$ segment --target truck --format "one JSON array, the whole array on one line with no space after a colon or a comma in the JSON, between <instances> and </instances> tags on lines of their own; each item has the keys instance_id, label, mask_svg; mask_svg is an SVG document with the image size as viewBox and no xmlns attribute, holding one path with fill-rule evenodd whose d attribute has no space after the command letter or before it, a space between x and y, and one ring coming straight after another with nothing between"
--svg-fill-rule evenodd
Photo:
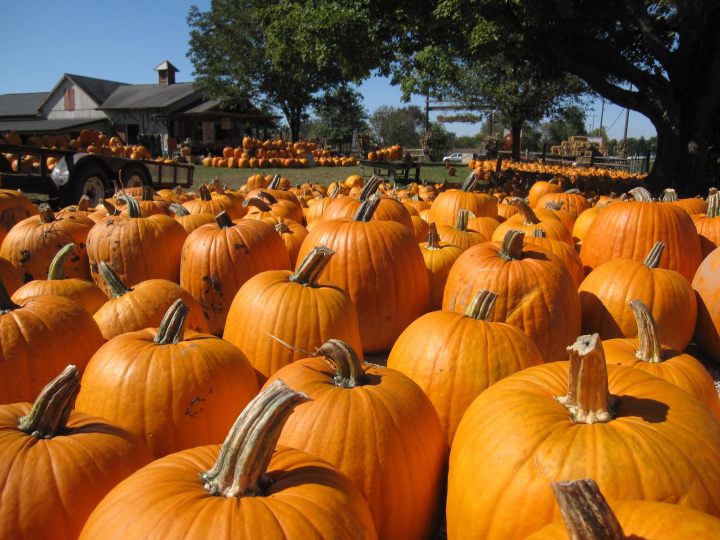
<instances>
[{"instance_id":1,"label":"truck","mask_svg":"<svg viewBox=\"0 0 720 540\"><path fill-rule=\"evenodd\" d=\"M0 144L0 189L19 189L24 192L47 195L49 205L59 207L77 203L83 195L88 195L90 206L95 206L114 192L114 181L119 181L123 187L150 186L156 189L192 186L194 166L186 164L127 158L103 154L88 153L23 145ZM26 165L22 159L27 156L37 158L35 167ZM11 154L17 162L15 168L5 154ZM48 157L56 160L53 167L48 167Z\"/></svg>"},{"instance_id":2,"label":"truck","mask_svg":"<svg viewBox=\"0 0 720 540\"><path fill-rule=\"evenodd\" d=\"M442 161L446 164L468 164L471 160L479 158L479 154L471 152L454 152L447 156L443 157Z\"/></svg>"}]
</instances>

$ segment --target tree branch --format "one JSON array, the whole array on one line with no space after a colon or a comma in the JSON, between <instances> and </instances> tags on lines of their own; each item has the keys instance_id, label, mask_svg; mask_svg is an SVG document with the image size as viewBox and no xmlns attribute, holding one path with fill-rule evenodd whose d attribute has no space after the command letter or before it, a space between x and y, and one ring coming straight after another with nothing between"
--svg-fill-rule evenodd
<instances>
[{"instance_id":1,"label":"tree branch","mask_svg":"<svg viewBox=\"0 0 720 540\"><path fill-rule=\"evenodd\" d=\"M658 34L658 28L648 14L645 4L639 0L626 0L622 3L626 8L629 13L637 22L644 41L649 50L656 58L666 72L671 72L674 66L673 57L671 52L665 45Z\"/></svg>"}]
</instances>

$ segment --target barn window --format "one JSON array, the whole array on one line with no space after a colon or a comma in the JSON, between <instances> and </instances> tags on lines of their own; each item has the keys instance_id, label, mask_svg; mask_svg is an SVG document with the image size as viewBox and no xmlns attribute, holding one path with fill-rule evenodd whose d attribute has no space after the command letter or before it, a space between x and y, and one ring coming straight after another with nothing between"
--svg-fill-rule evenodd
<instances>
[{"instance_id":1,"label":"barn window","mask_svg":"<svg viewBox=\"0 0 720 540\"><path fill-rule=\"evenodd\" d=\"M64 110L69 111L75 111L75 96L74 87L69 88L65 89L64 94Z\"/></svg>"}]
</instances>

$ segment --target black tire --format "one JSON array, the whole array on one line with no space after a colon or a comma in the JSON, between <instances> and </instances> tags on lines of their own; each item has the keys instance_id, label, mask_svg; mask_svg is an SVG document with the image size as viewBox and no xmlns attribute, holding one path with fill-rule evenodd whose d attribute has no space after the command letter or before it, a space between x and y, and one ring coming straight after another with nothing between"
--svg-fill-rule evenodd
<instances>
[{"instance_id":1,"label":"black tire","mask_svg":"<svg viewBox=\"0 0 720 540\"><path fill-rule=\"evenodd\" d=\"M111 195L112 189L106 172L101 166L94 164L89 164L73 175L69 186L66 186L61 198L61 204L64 206L77 204L80 199L83 195L89 195L91 207L95 206Z\"/></svg>"},{"instance_id":2,"label":"black tire","mask_svg":"<svg viewBox=\"0 0 720 540\"><path fill-rule=\"evenodd\" d=\"M151 184L151 179L146 167L140 164L128 164L119 173L118 175L124 188L150 186Z\"/></svg>"}]
</instances>

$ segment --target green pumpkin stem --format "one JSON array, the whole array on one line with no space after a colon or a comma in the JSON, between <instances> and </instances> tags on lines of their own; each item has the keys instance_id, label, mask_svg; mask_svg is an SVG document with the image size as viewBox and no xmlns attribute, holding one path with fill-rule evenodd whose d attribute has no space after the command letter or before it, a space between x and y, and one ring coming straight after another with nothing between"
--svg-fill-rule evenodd
<instances>
[{"instance_id":1,"label":"green pumpkin stem","mask_svg":"<svg viewBox=\"0 0 720 540\"><path fill-rule=\"evenodd\" d=\"M478 175L473 171L466 179L462 185L461 190L465 192L470 192L474 189L476 184L478 180Z\"/></svg>"},{"instance_id":2,"label":"green pumpkin stem","mask_svg":"<svg viewBox=\"0 0 720 540\"><path fill-rule=\"evenodd\" d=\"M708 197L708 203L707 218L714 218L720 216L720 192L716 192Z\"/></svg>"},{"instance_id":3,"label":"green pumpkin stem","mask_svg":"<svg viewBox=\"0 0 720 540\"><path fill-rule=\"evenodd\" d=\"M467 232L468 223L470 216L470 212L466 209L460 209L457 214L455 225L455 229L462 232Z\"/></svg>"},{"instance_id":4,"label":"green pumpkin stem","mask_svg":"<svg viewBox=\"0 0 720 540\"><path fill-rule=\"evenodd\" d=\"M292 390L280 380L276 380L257 395L240 414L227 435L216 461L211 469L201 474L205 489L215 496L231 497L262 496L268 483L266 477L267 469L284 424L296 406L309 400L309 396Z\"/></svg>"},{"instance_id":5,"label":"green pumpkin stem","mask_svg":"<svg viewBox=\"0 0 720 540\"><path fill-rule=\"evenodd\" d=\"M657 324L647 306L641 300L634 300L629 303L635 317L638 330L638 336L639 346L635 356L644 361L654 363L659 363L663 361L662 348L658 338Z\"/></svg>"},{"instance_id":6,"label":"green pumpkin stem","mask_svg":"<svg viewBox=\"0 0 720 540\"><path fill-rule=\"evenodd\" d=\"M299 265L296 271L290 276L289 281L310 287L317 287L319 276L320 276L335 253L335 251L324 246L319 246L312 249L305 257Z\"/></svg>"},{"instance_id":7,"label":"green pumpkin stem","mask_svg":"<svg viewBox=\"0 0 720 540\"><path fill-rule=\"evenodd\" d=\"M242 204L243 207L247 207L251 206L256 208L263 212L271 212L272 208L262 199L258 197L250 197L252 198L245 199Z\"/></svg>"},{"instance_id":8,"label":"green pumpkin stem","mask_svg":"<svg viewBox=\"0 0 720 540\"><path fill-rule=\"evenodd\" d=\"M498 255L505 260L518 260L522 258L522 250L524 241L525 233L515 229L511 229L506 232Z\"/></svg>"},{"instance_id":9,"label":"green pumpkin stem","mask_svg":"<svg viewBox=\"0 0 720 540\"><path fill-rule=\"evenodd\" d=\"M326 342L317 350L317 354L324 357L334 365L335 369L335 375L332 382L337 386L344 388L352 388L363 385L366 380L362 362L351 346L339 339L331 339Z\"/></svg>"},{"instance_id":10,"label":"green pumpkin stem","mask_svg":"<svg viewBox=\"0 0 720 540\"><path fill-rule=\"evenodd\" d=\"M381 177L373 175L363 187L360 194L359 199L362 203L366 201L376 193L383 181Z\"/></svg>"},{"instance_id":11,"label":"green pumpkin stem","mask_svg":"<svg viewBox=\"0 0 720 540\"><path fill-rule=\"evenodd\" d=\"M169 207L172 212L177 216L181 216L182 217L190 215L190 213L185 207L178 203L171 203Z\"/></svg>"},{"instance_id":12,"label":"green pumpkin stem","mask_svg":"<svg viewBox=\"0 0 720 540\"><path fill-rule=\"evenodd\" d=\"M99 273L105 283L108 293L110 298L117 298L132 291L132 289L123 283L121 279L105 261L101 261L98 266Z\"/></svg>"},{"instance_id":13,"label":"green pumpkin stem","mask_svg":"<svg viewBox=\"0 0 720 540\"><path fill-rule=\"evenodd\" d=\"M653 246L648 254L644 260L644 265L652 269L657 268L660 262L661 257L665 247L664 243L658 240Z\"/></svg>"},{"instance_id":14,"label":"green pumpkin stem","mask_svg":"<svg viewBox=\"0 0 720 540\"><path fill-rule=\"evenodd\" d=\"M0 280L0 314L5 314L11 311L20 307L20 306L13 302L2 280Z\"/></svg>"},{"instance_id":15,"label":"green pumpkin stem","mask_svg":"<svg viewBox=\"0 0 720 540\"><path fill-rule=\"evenodd\" d=\"M429 230L426 239L427 245L425 249L436 250L441 248L440 243L440 239L435 222L434 222L429 225Z\"/></svg>"},{"instance_id":16,"label":"green pumpkin stem","mask_svg":"<svg viewBox=\"0 0 720 540\"><path fill-rule=\"evenodd\" d=\"M635 187L627 192L637 201L642 202L652 202L652 196L650 192L646 188L640 187Z\"/></svg>"},{"instance_id":17,"label":"green pumpkin stem","mask_svg":"<svg viewBox=\"0 0 720 540\"><path fill-rule=\"evenodd\" d=\"M74 252L75 244L73 243L68 243L61 248L55 255L50 264L48 274L48 280L60 280L65 278L64 263L69 255Z\"/></svg>"},{"instance_id":18,"label":"green pumpkin stem","mask_svg":"<svg viewBox=\"0 0 720 540\"><path fill-rule=\"evenodd\" d=\"M183 340L186 321L189 311L189 307L184 303L182 299L177 299L169 308L163 317L153 342L161 345L172 344L176 344Z\"/></svg>"},{"instance_id":19,"label":"green pumpkin stem","mask_svg":"<svg viewBox=\"0 0 720 540\"><path fill-rule=\"evenodd\" d=\"M356 213L354 217L354 221L365 222L369 222L380 204L381 198L378 194L374 194L368 199L361 204Z\"/></svg>"},{"instance_id":20,"label":"green pumpkin stem","mask_svg":"<svg viewBox=\"0 0 720 540\"><path fill-rule=\"evenodd\" d=\"M39 218L41 223L45 224L53 222L57 220L53 211L49 205L45 203L38 205Z\"/></svg>"},{"instance_id":21,"label":"green pumpkin stem","mask_svg":"<svg viewBox=\"0 0 720 540\"><path fill-rule=\"evenodd\" d=\"M523 200L519 200L516 205L523 218L525 226L537 225L541 222L540 220L532 209L527 202Z\"/></svg>"},{"instance_id":22,"label":"green pumpkin stem","mask_svg":"<svg viewBox=\"0 0 720 540\"><path fill-rule=\"evenodd\" d=\"M672 188L666 188L663 192L661 201L664 202L674 202L678 200L678 196L676 190Z\"/></svg>"},{"instance_id":23,"label":"green pumpkin stem","mask_svg":"<svg viewBox=\"0 0 720 540\"><path fill-rule=\"evenodd\" d=\"M280 188L281 175L280 174L276 174L271 181L268 186L268 189L277 190L281 189Z\"/></svg>"},{"instance_id":24,"label":"green pumpkin stem","mask_svg":"<svg viewBox=\"0 0 720 540\"><path fill-rule=\"evenodd\" d=\"M586 424L605 423L613 419L613 411L617 398L609 393L607 368L602 344L598 334L580 336L575 343L567 348L570 358L567 395L555 398L568 409L573 422Z\"/></svg>"},{"instance_id":25,"label":"green pumpkin stem","mask_svg":"<svg viewBox=\"0 0 720 540\"><path fill-rule=\"evenodd\" d=\"M227 212L223 210L215 216L216 223L220 229L229 228L235 226L231 218L227 213Z\"/></svg>"},{"instance_id":26,"label":"green pumpkin stem","mask_svg":"<svg viewBox=\"0 0 720 540\"><path fill-rule=\"evenodd\" d=\"M276 204L278 203L278 199L268 192L262 190L258 192L257 197L262 199L268 203L272 205L272 204Z\"/></svg>"},{"instance_id":27,"label":"green pumpkin stem","mask_svg":"<svg viewBox=\"0 0 720 540\"><path fill-rule=\"evenodd\" d=\"M131 218L138 218L142 217L140 207L138 201L133 197L124 194L117 197L119 201L120 200L125 202L127 206L128 216Z\"/></svg>"},{"instance_id":28,"label":"green pumpkin stem","mask_svg":"<svg viewBox=\"0 0 720 540\"><path fill-rule=\"evenodd\" d=\"M568 534L568 538L579 540L622 540L626 538L623 530L615 515L600 491L595 481L591 479L582 479L573 481L555 482L550 483L561 512Z\"/></svg>"},{"instance_id":29,"label":"green pumpkin stem","mask_svg":"<svg viewBox=\"0 0 720 540\"><path fill-rule=\"evenodd\" d=\"M42 439L48 439L67 430L67 423L80 388L80 375L75 365L68 365L62 373L45 386L36 399L29 413L25 416L20 418L18 424L18 429L32 436Z\"/></svg>"},{"instance_id":30,"label":"green pumpkin stem","mask_svg":"<svg viewBox=\"0 0 720 540\"><path fill-rule=\"evenodd\" d=\"M487 321L493 309L498 296L497 293L484 289L481 289L476 295L466 309L466 316L470 317L477 320Z\"/></svg>"}]
</instances>

